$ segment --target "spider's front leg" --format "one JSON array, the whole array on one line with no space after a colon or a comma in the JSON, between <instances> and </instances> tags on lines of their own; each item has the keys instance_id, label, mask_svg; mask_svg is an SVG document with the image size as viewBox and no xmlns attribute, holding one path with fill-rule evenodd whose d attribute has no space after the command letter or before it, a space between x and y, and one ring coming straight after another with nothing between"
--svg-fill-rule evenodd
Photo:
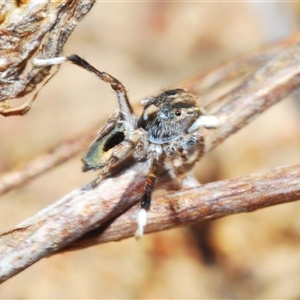
<instances>
[{"instance_id":1,"label":"spider's front leg","mask_svg":"<svg viewBox=\"0 0 300 300\"><path fill-rule=\"evenodd\" d=\"M204 155L204 138L200 133L196 132L197 133L187 134L178 140L173 141L165 146L164 147L164 151L170 159L171 158L175 159L179 159L184 163L188 163L191 158L191 152L195 153L200 157Z\"/></svg>"},{"instance_id":2,"label":"spider's front leg","mask_svg":"<svg viewBox=\"0 0 300 300\"><path fill-rule=\"evenodd\" d=\"M136 239L140 239L143 235L144 231L144 227L146 226L147 222L147 212L150 208L151 204L151 198L154 187L156 181L158 170L158 163L161 157L162 153L162 146L157 144L150 144L147 156L148 164L148 171L144 188L144 193L142 197L141 204L141 208L138 212L137 217L137 229L135 233Z\"/></svg>"},{"instance_id":3,"label":"spider's front leg","mask_svg":"<svg viewBox=\"0 0 300 300\"><path fill-rule=\"evenodd\" d=\"M192 175L187 174L192 168L197 161L204 155L204 137L200 133L196 132L197 133L187 134L183 136L183 137L168 144L163 147L164 151L166 154L166 159L164 168L166 169L171 180L168 188L175 189L177 190L183 187L189 188L200 184L194 179Z\"/></svg>"}]
</instances>

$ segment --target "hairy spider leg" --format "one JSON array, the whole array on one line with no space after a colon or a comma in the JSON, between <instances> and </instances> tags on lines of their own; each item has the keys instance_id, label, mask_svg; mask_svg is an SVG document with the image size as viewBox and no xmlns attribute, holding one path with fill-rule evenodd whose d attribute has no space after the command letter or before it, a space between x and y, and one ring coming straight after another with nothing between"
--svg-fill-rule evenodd
<instances>
[{"instance_id":1,"label":"hairy spider leg","mask_svg":"<svg viewBox=\"0 0 300 300\"><path fill-rule=\"evenodd\" d=\"M73 63L79 66L92 73L105 82L109 83L114 91L115 91L117 96L120 108L120 118L125 121L129 122L134 128L136 123L132 108L130 104L128 99L126 90L120 81L115 78L106 72L102 72L98 70L76 54L72 54L74 55L67 56L67 59Z\"/></svg>"},{"instance_id":2,"label":"hairy spider leg","mask_svg":"<svg viewBox=\"0 0 300 300\"><path fill-rule=\"evenodd\" d=\"M151 209L150 208L151 202L151 197L155 182L157 177L158 169L158 163L163 153L163 149L161 145L152 143L149 147L147 155L148 167L148 171L144 188L144 194L141 201L141 208L147 210Z\"/></svg>"},{"instance_id":3,"label":"hairy spider leg","mask_svg":"<svg viewBox=\"0 0 300 300\"><path fill-rule=\"evenodd\" d=\"M145 186L144 187L144 192L143 197L141 201L141 208L146 210L150 210L152 191L153 191L157 176L156 177L157 161L156 159L152 159L150 160L149 169L146 178Z\"/></svg>"},{"instance_id":4,"label":"hairy spider leg","mask_svg":"<svg viewBox=\"0 0 300 300\"><path fill-rule=\"evenodd\" d=\"M158 162L162 152L161 146L153 144L149 147L152 148L148 153L148 171L144 188L144 193L142 197L141 204L141 208L138 212L137 217L137 229L135 233L135 238L138 240L143 236L144 232L144 228L147 223L147 212L150 208L151 204L151 198L154 187L156 181L157 175Z\"/></svg>"}]
</instances>

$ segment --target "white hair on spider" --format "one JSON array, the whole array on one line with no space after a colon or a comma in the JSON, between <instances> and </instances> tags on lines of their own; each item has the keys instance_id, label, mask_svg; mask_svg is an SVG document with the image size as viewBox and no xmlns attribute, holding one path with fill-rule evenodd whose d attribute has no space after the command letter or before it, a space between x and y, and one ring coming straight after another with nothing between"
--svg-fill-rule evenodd
<instances>
[{"instance_id":1,"label":"white hair on spider","mask_svg":"<svg viewBox=\"0 0 300 300\"><path fill-rule=\"evenodd\" d=\"M192 133L196 131L201 127L206 127L204 128L210 129L217 128L219 125L219 121L217 117L210 115L203 115L199 117L188 130L189 133Z\"/></svg>"},{"instance_id":2,"label":"white hair on spider","mask_svg":"<svg viewBox=\"0 0 300 300\"><path fill-rule=\"evenodd\" d=\"M144 232L144 227L146 226L147 222L147 214L146 210L142 208L138 211L136 219L137 225L137 229L135 233L135 238L138 240L143 236Z\"/></svg>"},{"instance_id":3,"label":"white hair on spider","mask_svg":"<svg viewBox=\"0 0 300 300\"><path fill-rule=\"evenodd\" d=\"M61 57L47 58L45 59L33 58L32 57L31 62L32 62L34 66L38 67L42 67L47 66L61 64L67 61L68 60L67 57L63 56L59 56Z\"/></svg>"}]
</instances>

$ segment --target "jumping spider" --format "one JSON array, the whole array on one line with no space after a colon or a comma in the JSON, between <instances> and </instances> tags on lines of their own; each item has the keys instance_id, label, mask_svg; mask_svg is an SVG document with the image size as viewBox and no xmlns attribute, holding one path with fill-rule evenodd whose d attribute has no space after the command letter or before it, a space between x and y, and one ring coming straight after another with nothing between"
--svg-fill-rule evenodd
<instances>
[{"instance_id":1,"label":"jumping spider","mask_svg":"<svg viewBox=\"0 0 300 300\"><path fill-rule=\"evenodd\" d=\"M70 61L94 74L102 80L110 84L117 96L120 109L113 115L99 132L96 138L90 146L83 160L83 171L99 170L99 177L91 184L96 185L104 178L110 176L129 162L147 160L148 170L143 194L141 198L141 207L137 216L137 229L135 235L138 238L142 236L147 220L146 211L150 209L152 191L157 177L163 176L173 180L177 187L181 186L182 180L204 153L204 138L198 131L199 127L212 128L217 127L218 121L214 116L205 116L203 111L198 104L195 98L188 90L181 88L165 90L156 96L148 97L142 100L143 112L139 117L134 114L128 99L126 90L120 81L107 73L99 71L92 66L88 62L76 55L65 57L60 57L44 60L34 59L33 63L37 66L42 66Z\"/></svg>"}]
</instances>

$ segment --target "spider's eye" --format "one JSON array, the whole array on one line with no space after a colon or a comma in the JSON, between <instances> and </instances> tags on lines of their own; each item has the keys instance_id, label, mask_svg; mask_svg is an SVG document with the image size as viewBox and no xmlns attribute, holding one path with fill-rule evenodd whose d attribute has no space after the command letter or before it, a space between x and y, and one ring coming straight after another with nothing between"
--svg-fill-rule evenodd
<instances>
[{"instance_id":1,"label":"spider's eye","mask_svg":"<svg viewBox=\"0 0 300 300\"><path fill-rule=\"evenodd\" d=\"M181 111L180 110L176 110L175 113L176 116L181 116Z\"/></svg>"},{"instance_id":2,"label":"spider's eye","mask_svg":"<svg viewBox=\"0 0 300 300\"><path fill-rule=\"evenodd\" d=\"M174 89L172 90L168 90L164 92L165 95L170 96L174 96L178 94L178 89Z\"/></svg>"}]
</instances>

